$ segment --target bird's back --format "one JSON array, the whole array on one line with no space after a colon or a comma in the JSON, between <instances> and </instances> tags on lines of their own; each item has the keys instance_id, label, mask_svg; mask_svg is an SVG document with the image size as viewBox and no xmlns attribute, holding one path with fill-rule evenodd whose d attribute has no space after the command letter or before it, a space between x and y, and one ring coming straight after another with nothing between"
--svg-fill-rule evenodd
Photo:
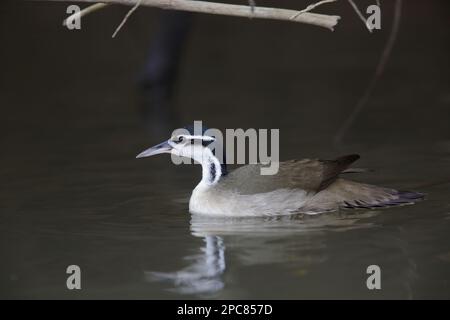
<instances>
[{"instance_id":1,"label":"bird's back","mask_svg":"<svg viewBox=\"0 0 450 320\"><path fill-rule=\"evenodd\" d=\"M277 173L273 175L261 175L261 169L265 166L261 164L251 164L240 167L232 171L221 179L218 187L224 190L233 190L241 194L249 194L264 193L282 189L299 189L314 194L326 188L338 178L339 174L345 170L355 161L360 157L357 155L349 155L332 160L324 160L312 159L292 160L279 163L279 169Z\"/></svg>"}]
</instances>

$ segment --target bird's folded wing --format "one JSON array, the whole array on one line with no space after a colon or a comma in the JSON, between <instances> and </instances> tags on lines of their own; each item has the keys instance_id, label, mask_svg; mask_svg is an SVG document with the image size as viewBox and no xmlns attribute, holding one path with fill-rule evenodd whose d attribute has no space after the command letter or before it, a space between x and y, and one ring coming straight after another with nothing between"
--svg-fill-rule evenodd
<instances>
[{"instance_id":1,"label":"bird's folded wing","mask_svg":"<svg viewBox=\"0 0 450 320\"><path fill-rule=\"evenodd\" d=\"M241 194L251 194L269 192L281 189L300 189L308 192L315 193L326 188L336 180L341 172L345 170L355 161L360 157L357 155L348 155L332 160L302 159L304 160L292 160L279 163L279 170L277 174L273 175L261 175L261 170L262 165L259 164L243 166L229 173L221 182L221 187L235 191Z\"/></svg>"}]
</instances>

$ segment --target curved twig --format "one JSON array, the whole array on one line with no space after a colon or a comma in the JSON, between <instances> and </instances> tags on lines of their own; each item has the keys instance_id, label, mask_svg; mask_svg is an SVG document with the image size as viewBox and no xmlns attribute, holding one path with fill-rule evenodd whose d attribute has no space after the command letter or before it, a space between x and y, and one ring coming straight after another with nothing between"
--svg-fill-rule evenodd
<instances>
[{"instance_id":1,"label":"curved twig","mask_svg":"<svg viewBox=\"0 0 450 320\"><path fill-rule=\"evenodd\" d=\"M121 29L125 23L126 23L128 19L132 14L139 6L141 4L142 0L137 0L136 4L131 8L122 21L116 29L112 36L113 39Z\"/></svg>"},{"instance_id":2,"label":"curved twig","mask_svg":"<svg viewBox=\"0 0 450 320\"><path fill-rule=\"evenodd\" d=\"M373 32L372 31L371 27L367 24L367 20L366 19L362 13L354 2L353 0L348 0L348 1L358 16L362 21L368 30L369 32Z\"/></svg>"},{"instance_id":3,"label":"curved twig","mask_svg":"<svg viewBox=\"0 0 450 320\"><path fill-rule=\"evenodd\" d=\"M306 8L302 10L299 11L291 17L291 19L295 19L296 18L300 15L306 12L310 12L311 11L315 8L323 4L328 3L335 2L338 0L323 0L316 3L310 5Z\"/></svg>"},{"instance_id":4,"label":"curved twig","mask_svg":"<svg viewBox=\"0 0 450 320\"><path fill-rule=\"evenodd\" d=\"M398 34L400 24L401 16L402 4L402 0L395 0L394 16L393 25L389 37L383 50L375 72L369 84L353 110L339 129L336 134L334 138L334 144L336 145L341 143L343 138L345 134L351 126L357 117L361 112L366 104L372 93L379 79L383 73L387 62L391 53L396 39Z\"/></svg>"},{"instance_id":5,"label":"curved twig","mask_svg":"<svg viewBox=\"0 0 450 320\"><path fill-rule=\"evenodd\" d=\"M83 17L91 13L101 9L109 5L105 4L106 3L96 3L85 8L79 12L76 13L70 16L63 21L63 25L65 26L71 23L72 23L73 19Z\"/></svg>"}]
</instances>

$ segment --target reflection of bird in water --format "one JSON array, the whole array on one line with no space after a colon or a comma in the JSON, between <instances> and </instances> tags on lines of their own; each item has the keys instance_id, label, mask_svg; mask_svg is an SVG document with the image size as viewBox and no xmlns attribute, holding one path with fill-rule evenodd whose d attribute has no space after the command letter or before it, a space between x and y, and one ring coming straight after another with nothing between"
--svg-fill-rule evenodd
<instances>
[{"instance_id":1,"label":"reflection of bird in water","mask_svg":"<svg viewBox=\"0 0 450 320\"><path fill-rule=\"evenodd\" d=\"M311 266L325 262L328 258L321 251L326 245L322 239L323 232L331 227L337 232L355 229L372 227L372 223L361 223L360 219L375 216L375 211L354 215L334 217L328 216L308 218L307 216L288 216L256 218L212 217L201 215L193 215L191 219L191 229L192 235L204 238L205 245L200 248L201 254L186 257L185 259L193 262L189 266L174 272L158 272L148 271L144 273L148 282L161 281L171 282L174 286L168 290L183 294L211 295L224 289L225 284L222 278L226 268L225 253L225 238L228 246L244 266L254 265L293 262L294 261L302 266L302 270L306 270ZM294 235L290 248L285 247L290 243L275 241L282 239L287 239Z\"/></svg>"},{"instance_id":2,"label":"reflection of bird in water","mask_svg":"<svg viewBox=\"0 0 450 320\"><path fill-rule=\"evenodd\" d=\"M261 175L262 164L246 165L228 173L226 164L221 164L219 160L207 146L216 140L205 134L205 127L202 134L195 134L193 128L185 128L189 134L183 134L175 135L168 140L139 154L136 158L141 158L163 153L168 153L193 159L202 165L202 180L193 191L189 204L189 208L192 213L211 215L240 216L268 216L298 213L314 214L324 212L335 211L342 208L349 209L359 208L370 209L389 207L414 203L424 197L421 193L403 191L355 182L341 178L341 174L358 172L358 170L348 168L359 158L358 154L340 157L334 160L312 160L308 159L280 162L278 173L271 175Z\"/></svg>"},{"instance_id":3,"label":"reflection of bird in water","mask_svg":"<svg viewBox=\"0 0 450 320\"><path fill-rule=\"evenodd\" d=\"M214 236L208 236L204 238L205 246L201 248L202 254L186 257L190 260L194 260L194 263L182 270L170 273L158 272L146 272L147 279L151 281L172 281L176 287L175 291L184 294L194 294L192 293L202 294L213 293L222 289L224 285L221 276L225 270L225 247L222 238Z\"/></svg>"}]
</instances>

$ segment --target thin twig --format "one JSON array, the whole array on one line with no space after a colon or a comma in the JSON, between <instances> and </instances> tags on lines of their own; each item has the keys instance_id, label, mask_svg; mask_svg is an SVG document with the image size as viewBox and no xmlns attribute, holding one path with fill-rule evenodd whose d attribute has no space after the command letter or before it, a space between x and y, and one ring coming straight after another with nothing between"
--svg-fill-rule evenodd
<instances>
[{"instance_id":1,"label":"thin twig","mask_svg":"<svg viewBox=\"0 0 450 320\"><path fill-rule=\"evenodd\" d=\"M142 0L137 0L136 4L131 8L122 21L116 29L112 36L113 39L121 29L125 23L126 23L128 19L132 14L139 6L141 4Z\"/></svg>"},{"instance_id":2,"label":"thin twig","mask_svg":"<svg viewBox=\"0 0 450 320\"><path fill-rule=\"evenodd\" d=\"M238 5L204 1L182 0L141 0L141 6L157 7L163 9L185 11L210 14L240 17L278 20L290 21L318 26L333 30L341 16L320 14L306 12L295 19L290 18L299 11L295 10L278 8L262 7L256 6L253 13L249 10L248 5ZM134 6L138 0L102 0L101 2L107 4L119 4L123 5ZM97 0L78 0L78 2L84 2L91 3L100 2ZM57 2L67 2L71 0L46 0Z\"/></svg>"},{"instance_id":3,"label":"thin twig","mask_svg":"<svg viewBox=\"0 0 450 320\"><path fill-rule=\"evenodd\" d=\"M400 25L402 5L402 0L395 0L394 17L392 28L389 37L383 50L378 64L374 75L365 91L363 95L359 100L354 109L340 128L335 136L334 141L335 145L340 144L344 136L347 131L351 126L357 117L361 112L366 104L372 93L379 79L383 73L387 62L392 51L395 41L397 37Z\"/></svg>"},{"instance_id":4,"label":"thin twig","mask_svg":"<svg viewBox=\"0 0 450 320\"><path fill-rule=\"evenodd\" d=\"M300 11L299 11L291 17L292 20L296 18L300 15L306 12L308 12L321 5L327 3L335 2L338 0L324 0L310 5L306 8Z\"/></svg>"},{"instance_id":5,"label":"thin twig","mask_svg":"<svg viewBox=\"0 0 450 320\"><path fill-rule=\"evenodd\" d=\"M94 4L89 6L78 12L74 14L73 14L63 21L63 25L65 26L71 23L76 18L80 19L85 16L89 14L105 7L109 5L108 4L102 3L96 3Z\"/></svg>"},{"instance_id":6,"label":"thin twig","mask_svg":"<svg viewBox=\"0 0 450 320\"><path fill-rule=\"evenodd\" d=\"M353 0L348 0L348 1L353 8L357 14L369 31L370 32L372 32L372 28L367 24L367 20L366 19L362 13L356 5Z\"/></svg>"}]
</instances>

